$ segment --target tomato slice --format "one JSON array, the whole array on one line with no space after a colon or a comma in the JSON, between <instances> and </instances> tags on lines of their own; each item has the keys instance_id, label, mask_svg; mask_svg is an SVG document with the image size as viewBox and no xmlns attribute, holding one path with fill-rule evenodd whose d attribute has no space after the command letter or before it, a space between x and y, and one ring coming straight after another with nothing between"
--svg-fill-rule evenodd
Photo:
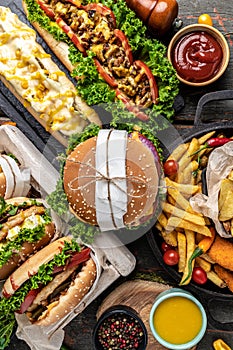
<instances>
[{"instance_id":1,"label":"tomato slice","mask_svg":"<svg viewBox=\"0 0 233 350\"><path fill-rule=\"evenodd\" d=\"M100 3L91 3L84 6L83 5L83 9L86 11L90 11L92 10L97 12L103 16L107 17L105 16L109 15L111 17L114 29L116 26L116 19L114 14L111 10L111 9L104 5Z\"/></svg>"},{"instance_id":2,"label":"tomato slice","mask_svg":"<svg viewBox=\"0 0 233 350\"><path fill-rule=\"evenodd\" d=\"M79 252L78 252L72 255L71 259L67 267L67 268L71 268L72 267L77 266L82 263L88 260L90 256L91 249L90 248L86 248Z\"/></svg>"},{"instance_id":3,"label":"tomato slice","mask_svg":"<svg viewBox=\"0 0 233 350\"><path fill-rule=\"evenodd\" d=\"M26 296L20 307L20 308L17 312L17 313L22 314L24 313L33 302L39 292L40 292L41 288L37 288L37 289L30 290Z\"/></svg>"},{"instance_id":4,"label":"tomato slice","mask_svg":"<svg viewBox=\"0 0 233 350\"><path fill-rule=\"evenodd\" d=\"M36 0L41 9L46 13L46 15L52 19L55 19L55 14L52 8L42 0Z\"/></svg>"},{"instance_id":5,"label":"tomato slice","mask_svg":"<svg viewBox=\"0 0 233 350\"><path fill-rule=\"evenodd\" d=\"M132 51L127 38L125 34L120 30L119 29L115 29L114 31L114 35L119 39L124 50L127 57L128 57L130 64L133 64L133 56Z\"/></svg>"},{"instance_id":6,"label":"tomato slice","mask_svg":"<svg viewBox=\"0 0 233 350\"><path fill-rule=\"evenodd\" d=\"M158 91L158 87L155 78L150 69L145 63L139 60L137 60L133 63L137 66L136 67L140 68L147 77L147 78L149 82L151 92L152 100L154 104L158 103L158 96L159 98Z\"/></svg>"},{"instance_id":7,"label":"tomato slice","mask_svg":"<svg viewBox=\"0 0 233 350\"><path fill-rule=\"evenodd\" d=\"M147 114L140 110L140 108L133 103L132 102L123 92L118 89L116 89L116 94L117 98L121 100L125 105L128 110L134 114L139 119L143 121L145 121L149 120L149 116Z\"/></svg>"},{"instance_id":8,"label":"tomato slice","mask_svg":"<svg viewBox=\"0 0 233 350\"><path fill-rule=\"evenodd\" d=\"M59 26L68 36L81 53L85 56L87 55L85 50L78 37L66 23L63 19L59 17L59 18L56 19L56 22Z\"/></svg>"},{"instance_id":9,"label":"tomato slice","mask_svg":"<svg viewBox=\"0 0 233 350\"><path fill-rule=\"evenodd\" d=\"M102 77L111 87L116 88L118 86L117 81L113 78L115 77L110 76L109 74L96 58L94 58L94 62L96 66L98 72Z\"/></svg>"},{"instance_id":10,"label":"tomato slice","mask_svg":"<svg viewBox=\"0 0 233 350\"><path fill-rule=\"evenodd\" d=\"M55 266L53 270L53 274L56 274L64 270L64 269L68 269L72 267L77 266L78 268L78 265L88 260L90 256L90 252L91 250L90 248L86 248L79 252L73 253L67 265L59 266Z\"/></svg>"}]
</instances>

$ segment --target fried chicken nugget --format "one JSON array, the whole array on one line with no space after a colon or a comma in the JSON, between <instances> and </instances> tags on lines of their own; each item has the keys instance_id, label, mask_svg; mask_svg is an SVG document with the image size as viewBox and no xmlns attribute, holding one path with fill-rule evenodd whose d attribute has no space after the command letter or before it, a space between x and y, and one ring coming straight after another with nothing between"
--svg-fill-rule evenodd
<instances>
[{"instance_id":1,"label":"fried chicken nugget","mask_svg":"<svg viewBox=\"0 0 233 350\"><path fill-rule=\"evenodd\" d=\"M233 243L226 239L219 236L217 236L214 242L210 248L208 252L209 257L216 263L225 268L229 270L233 271Z\"/></svg>"},{"instance_id":2,"label":"fried chicken nugget","mask_svg":"<svg viewBox=\"0 0 233 350\"><path fill-rule=\"evenodd\" d=\"M220 278L224 281L231 292L233 292L233 272L229 271L225 269L219 265L216 264L214 267L215 272L216 272L219 277Z\"/></svg>"}]
</instances>

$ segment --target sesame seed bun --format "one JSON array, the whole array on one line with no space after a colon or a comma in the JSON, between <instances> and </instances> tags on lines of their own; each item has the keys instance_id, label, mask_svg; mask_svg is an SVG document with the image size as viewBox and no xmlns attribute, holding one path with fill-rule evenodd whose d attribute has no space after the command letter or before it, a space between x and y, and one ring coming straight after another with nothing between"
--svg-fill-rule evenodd
<instances>
[{"instance_id":1,"label":"sesame seed bun","mask_svg":"<svg viewBox=\"0 0 233 350\"><path fill-rule=\"evenodd\" d=\"M148 147L137 139L128 138L126 152L126 170L128 199L127 208L127 212L123 218L125 226L137 226L143 221L143 217L147 217L152 216L157 194L158 186L158 175L154 155ZM64 168L64 172L63 183L65 192L72 212L83 222L93 225L99 226L96 218L95 199L95 159L96 143L97 137L93 137L80 144L68 155ZM140 179L140 181L133 181L134 178Z\"/></svg>"}]
</instances>

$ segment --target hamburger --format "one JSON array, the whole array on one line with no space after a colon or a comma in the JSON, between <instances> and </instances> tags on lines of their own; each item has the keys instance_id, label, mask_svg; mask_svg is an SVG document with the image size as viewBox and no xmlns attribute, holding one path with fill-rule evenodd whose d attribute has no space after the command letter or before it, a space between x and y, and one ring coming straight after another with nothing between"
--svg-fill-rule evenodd
<instances>
[{"instance_id":1,"label":"hamburger","mask_svg":"<svg viewBox=\"0 0 233 350\"><path fill-rule=\"evenodd\" d=\"M24 197L13 198L5 200L0 196L0 280L6 279L9 275L31 255L49 243L55 237L56 228L48 211L44 204L38 199L32 199Z\"/></svg>"},{"instance_id":2,"label":"hamburger","mask_svg":"<svg viewBox=\"0 0 233 350\"><path fill-rule=\"evenodd\" d=\"M96 278L96 265L91 255L91 249L87 247L79 245L76 241L67 236L57 239L32 256L14 272L11 275L5 282L2 291L3 297L0 301L0 309L3 311L9 308L10 312L17 312L21 314L25 313L26 315L33 324L44 326L49 326L62 318L68 314L77 306L93 285Z\"/></svg>"},{"instance_id":3,"label":"hamburger","mask_svg":"<svg viewBox=\"0 0 233 350\"><path fill-rule=\"evenodd\" d=\"M0 196L6 199L10 198L15 197L27 196L30 189L30 172L25 169L21 169L16 159L13 155L1 154L0 157Z\"/></svg>"},{"instance_id":4,"label":"hamburger","mask_svg":"<svg viewBox=\"0 0 233 350\"><path fill-rule=\"evenodd\" d=\"M64 192L71 212L82 222L98 228L102 231L113 229L138 227L152 218L157 207L157 203L159 180L161 173L160 158L155 137L148 138L149 133L146 134L143 130L138 131L131 127L125 127L124 131L127 135L125 140L118 143L114 143L110 146L110 136L105 141L97 146L98 139L101 132L100 128L88 129L83 137L81 135L69 151L63 166L63 172L62 183ZM96 160L97 148L101 155L106 147L112 147L114 149L112 154L108 152L104 167L112 167L118 168L117 175L112 174L112 178L107 178L103 171L97 169ZM108 211L103 207L97 208L97 200L108 202ZM119 148L123 146L121 142L125 142L124 155L119 155ZM105 221L107 214L110 218L111 223L103 224L99 222L103 219ZM103 189L96 189L100 182L105 183ZM113 132L119 132L119 130L105 130L109 135ZM119 218L123 224L115 225ZM117 208L114 213L112 208L115 204ZM122 197L125 196L125 201L122 206ZM122 209L123 205L126 208L124 213ZM120 186L125 186L123 190ZM118 158L122 158L120 162Z\"/></svg>"}]
</instances>

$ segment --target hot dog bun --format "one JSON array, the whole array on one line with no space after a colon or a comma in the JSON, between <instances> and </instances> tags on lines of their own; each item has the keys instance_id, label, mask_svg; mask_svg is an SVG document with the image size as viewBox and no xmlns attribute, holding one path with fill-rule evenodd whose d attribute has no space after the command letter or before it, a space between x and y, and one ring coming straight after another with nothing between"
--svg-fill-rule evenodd
<instances>
[{"instance_id":1,"label":"hot dog bun","mask_svg":"<svg viewBox=\"0 0 233 350\"><path fill-rule=\"evenodd\" d=\"M2 31L6 33L10 37L1 46L1 56L7 55L7 61L1 61L2 66L0 78L4 84L16 97L38 121L62 143L66 145L67 143L63 135L69 135L73 133L82 131L89 121L101 125L99 117L93 109L86 105L77 94L76 88L72 83L52 60L50 56L44 50L36 41L36 32L19 20L17 16L8 9L10 8L0 7L1 23ZM22 33L17 29L22 27ZM14 74L8 73L14 70Z\"/></svg>"},{"instance_id":2,"label":"hot dog bun","mask_svg":"<svg viewBox=\"0 0 233 350\"><path fill-rule=\"evenodd\" d=\"M30 317L30 312L25 313L31 321L35 324L42 326L47 326L57 321L73 310L80 302L83 298L88 292L92 286L95 280L96 276L96 265L91 257L83 266L81 270L76 277L65 294L61 294L59 300L51 304L50 305L45 312L41 315L37 321L33 322Z\"/></svg>"},{"instance_id":3,"label":"hot dog bun","mask_svg":"<svg viewBox=\"0 0 233 350\"><path fill-rule=\"evenodd\" d=\"M54 53L68 70L72 72L75 67L72 65L69 59L69 49L68 45L64 42L60 41L58 41L47 31L40 26L37 22L32 22L33 26L43 39L48 45ZM22 5L26 16L28 16L28 12L26 3L22 0Z\"/></svg>"},{"instance_id":4,"label":"hot dog bun","mask_svg":"<svg viewBox=\"0 0 233 350\"><path fill-rule=\"evenodd\" d=\"M31 225L30 220L34 220L35 227L41 225L43 221L40 218L45 211L43 204L37 206L33 205L33 201L31 199L24 197L17 198L13 198L5 201L6 205L11 205L15 207L22 206L16 214L9 217L7 221L2 219L2 226L0 230L0 245L4 246L10 242L14 242L14 239L17 239L17 235L21 228L30 228ZM52 222L44 224L44 232L41 238L33 242L23 241L20 248L18 248L16 253L13 251L12 255L7 260L0 268L0 280L6 279L10 274L26 260L29 256L45 246L51 241L55 234L56 230L55 224ZM0 251L0 254L3 260L4 256L3 251ZM28 219L28 224L25 223Z\"/></svg>"},{"instance_id":5,"label":"hot dog bun","mask_svg":"<svg viewBox=\"0 0 233 350\"><path fill-rule=\"evenodd\" d=\"M12 156L4 154L0 154L0 196L4 198L4 199L8 199L14 197L25 196L29 193L30 187L30 172L28 171L27 173L22 170L16 160Z\"/></svg>"},{"instance_id":6,"label":"hot dog bun","mask_svg":"<svg viewBox=\"0 0 233 350\"><path fill-rule=\"evenodd\" d=\"M34 275L37 273L40 266L52 260L55 255L59 253L63 249L65 241L71 241L70 237L62 237L51 243L25 261L21 266L12 273L10 277L5 282L3 288L3 294L10 296L14 294L16 290L18 290L23 283L28 280L29 277Z\"/></svg>"}]
</instances>

